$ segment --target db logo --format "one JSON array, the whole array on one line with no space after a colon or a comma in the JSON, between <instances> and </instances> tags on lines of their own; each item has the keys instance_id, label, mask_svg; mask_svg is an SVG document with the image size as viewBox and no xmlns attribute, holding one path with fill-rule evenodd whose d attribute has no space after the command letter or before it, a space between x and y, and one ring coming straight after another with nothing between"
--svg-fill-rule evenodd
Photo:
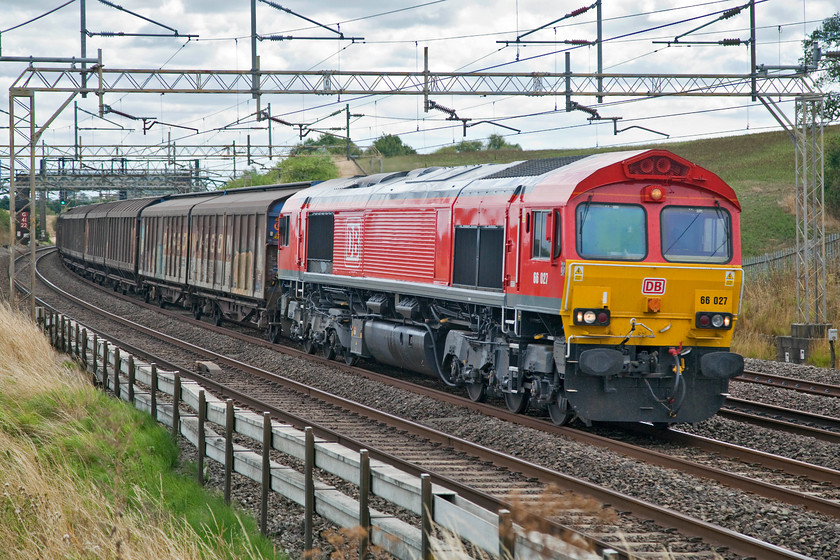
<instances>
[{"instance_id":1,"label":"db logo","mask_svg":"<svg viewBox=\"0 0 840 560\"><path fill-rule=\"evenodd\" d=\"M350 218L347 223L347 237L346 260L349 266L356 267L360 266L362 247L362 223L360 219L356 218Z\"/></svg>"},{"instance_id":2,"label":"db logo","mask_svg":"<svg viewBox=\"0 0 840 560\"><path fill-rule=\"evenodd\" d=\"M662 278L645 278L643 281L642 290L642 294L647 295L664 295L666 288L666 279Z\"/></svg>"}]
</instances>

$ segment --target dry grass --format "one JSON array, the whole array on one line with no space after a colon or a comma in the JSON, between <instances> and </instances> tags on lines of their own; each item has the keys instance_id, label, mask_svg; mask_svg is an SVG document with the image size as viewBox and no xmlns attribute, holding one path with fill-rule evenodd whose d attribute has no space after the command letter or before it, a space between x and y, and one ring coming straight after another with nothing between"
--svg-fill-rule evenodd
<instances>
[{"instance_id":1,"label":"dry grass","mask_svg":"<svg viewBox=\"0 0 840 560\"><path fill-rule=\"evenodd\" d=\"M63 364L34 324L5 305L0 305L0 407L0 484L0 542L3 546L0 556L11 560L85 558L142 559L256 558L253 554L227 548L225 541L210 534L200 536L186 521L169 514L162 490L155 496L136 487L131 488L127 498L114 497L115 481L86 476L94 468L88 457L98 460L100 451L108 455L103 443L93 449L79 447L68 449L55 443L73 438L83 442L90 435L83 428L93 422L89 407L100 399L108 400L88 385L81 372L70 364ZM120 468L112 470L112 479L120 478Z\"/></svg>"},{"instance_id":2,"label":"dry grass","mask_svg":"<svg viewBox=\"0 0 840 560\"><path fill-rule=\"evenodd\" d=\"M790 336L790 325L799 322L796 295L797 278L793 268L764 274L751 274L745 283L741 314L735 329L732 346L734 351L748 357L772 360L776 358L775 340L777 336ZM840 264L830 263L826 275L826 304L829 321L840 314ZM827 365L829 360L829 346L827 341L816 341L812 346L809 363L822 366Z\"/></svg>"}]
</instances>

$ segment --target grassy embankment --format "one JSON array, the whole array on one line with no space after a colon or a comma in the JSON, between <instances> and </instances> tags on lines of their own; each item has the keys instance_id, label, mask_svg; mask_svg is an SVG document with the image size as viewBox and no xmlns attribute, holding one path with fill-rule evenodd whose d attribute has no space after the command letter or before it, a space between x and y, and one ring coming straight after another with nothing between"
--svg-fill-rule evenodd
<instances>
[{"instance_id":1,"label":"grassy embankment","mask_svg":"<svg viewBox=\"0 0 840 560\"><path fill-rule=\"evenodd\" d=\"M279 559L270 542L260 537L252 517L237 514L217 497L206 494L193 479L176 471L178 449L168 432L148 416L93 389L74 364L60 362L48 342L33 324L0 305L0 420L0 482L3 494L0 498L0 556L10 559L119 558L194 559Z\"/></svg>"},{"instance_id":2,"label":"grassy embankment","mask_svg":"<svg viewBox=\"0 0 840 560\"><path fill-rule=\"evenodd\" d=\"M706 139L688 142L642 146L628 149L665 148L716 173L735 189L742 205L741 224L743 256L759 255L794 245L796 235L794 210L795 178L794 148L786 132L770 132L744 136ZM741 319L736 327L734 348L747 356L775 359L775 336L790 334L790 325L797 321L796 292L796 278L792 271L766 277L747 278ZM462 165L493 162L503 163L519 160L562 156L608 150L543 150L539 151L505 151L418 155L389 158L384 161L384 171L405 170L420 167ZM828 319L837 323L840 316L840 287L838 283L839 265L831 264L827 277ZM812 361L820 365L828 363L828 346L826 342L813 350ZM840 231L840 224L835 220L827 220L826 231ZM840 134L840 125L825 128L826 137Z\"/></svg>"}]
</instances>

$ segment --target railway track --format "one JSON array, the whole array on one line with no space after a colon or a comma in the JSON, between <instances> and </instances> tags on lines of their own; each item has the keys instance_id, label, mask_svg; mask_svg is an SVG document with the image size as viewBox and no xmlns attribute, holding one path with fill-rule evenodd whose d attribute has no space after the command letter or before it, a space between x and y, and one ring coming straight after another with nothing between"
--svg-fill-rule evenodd
<instances>
[{"instance_id":1,"label":"railway track","mask_svg":"<svg viewBox=\"0 0 840 560\"><path fill-rule=\"evenodd\" d=\"M752 371L745 371L742 375L733 379L736 381L748 383L753 383L765 386L792 390L809 394L816 395L834 397L840 397L840 385L827 384L803 379L798 379L785 376L771 374Z\"/></svg>"},{"instance_id":2,"label":"railway track","mask_svg":"<svg viewBox=\"0 0 840 560\"><path fill-rule=\"evenodd\" d=\"M486 455L486 450L478 449L467 442L451 436L442 432L438 432L432 435L428 428L411 423L411 426L400 423L405 421L400 420L393 424L386 441L380 444L387 451L383 451L383 456L394 450L388 448L393 437L393 428L411 433L429 440L445 444L457 452L465 452L479 457L485 461L494 461L497 466L490 470L497 471L501 467L517 471L526 477L537 479L543 484L542 489L547 484L556 484L592 495L596 495L601 501L611 504L619 509L632 511L637 515L656 519L668 526L677 526L688 534L700 534L711 541L719 544L723 544L739 554L751 555L763 558L780 557L802 557L798 555L788 556L786 552L770 545L768 549L760 549L766 543L755 543L753 538L742 542L735 542L738 537L725 530L721 533L717 533L714 529L706 524L692 525L692 521L683 518L679 519L671 517L672 512L664 512L659 508L649 509L649 505L642 504L637 500L626 497L617 496L614 492L605 492L604 488L598 489L586 484L581 485L582 481L574 480L569 477L559 477L557 473L553 473L546 469L520 461L511 461L516 458ZM499 480L491 478L485 479L483 474L470 486L475 486L474 495L475 499L480 502L488 497L482 497L487 489L497 490L501 488L506 488L504 493L509 495L514 490L523 495L540 493L540 486L527 481L517 481L516 485L499 486ZM459 474L466 470L477 473L481 472L474 463L460 464L451 457L441 461L446 467L437 466L439 483L452 487L457 485L458 481L452 479L453 474L459 476L459 480L463 479L463 475ZM412 449L413 443L407 447L408 451L402 451L410 458L402 460L416 463L414 468L427 472L438 459L431 459L434 455L425 450L419 451ZM505 411L495 409L498 416L502 418L510 415L514 418L506 418L522 423L539 425L539 429L547 431L554 431L569 436L573 431L566 428L558 428L543 420L529 417L511 415ZM488 414L487 408L465 399L461 399L451 394L438 394L434 398L440 398L474 410L481 410L483 414ZM808 506L827 515L838 517L836 510L837 506L829 500L822 500L827 503ZM617 451L631 456L635 453L643 456L641 460L650 461L653 454L649 449L631 451L629 447L623 451ZM301 389L310 394L318 393L319 399L329 403L330 407L339 406L334 402L330 402L330 398L311 388ZM687 461L683 460L684 466L672 466L676 463L671 459L661 457L655 460L663 462L671 461L669 468L676 468L680 470L688 470ZM300 401L299 396L291 399L291 403L285 400L276 404L277 408L292 408L294 401ZM837 486L836 473L824 473L820 476L828 477L829 480L822 480ZM363 373L353 370L355 375L363 375L371 379L378 376L369 372ZM804 464L797 467L801 472L798 476L810 476L804 472L808 469ZM212 359L223 362L228 359L223 356L211 354ZM370 430L370 426L366 424L359 432L367 436ZM737 477L731 477L730 483L736 487L744 481L738 481ZM395 418L383 418L376 421L383 423L395 422ZM310 415L313 407L308 401L303 407ZM373 413L359 409L355 412L370 417ZM469 489L453 488L465 495L470 495ZM603 441L591 445L608 446L614 446L615 442L608 444ZM790 497L786 500L796 504L801 497ZM278 391L264 391L258 389L261 394L276 393ZM341 404L347 410L352 410L353 405ZM243 402L247 402L245 395L236 397ZM273 403L259 403L263 410L267 406ZM337 422L344 426L345 420L333 420L329 422ZM337 364L331 361L332 366L343 368L343 364ZM343 427L342 430L352 434L352 429ZM341 437L348 438L347 433L342 436L334 434L330 437ZM717 480L722 475L709 476L703 475ZM341 413L338 418L346 418L347 413ZM212 384L218 384L218 380L207 380ZM498 497L491 494L489 498L498 500ZM295 351L285 350L283 351L295 355ZM257 370L251 370L251 375L257 375ZM236 368L247 367L237 363ZM324 418L331 418L330 414L325 413ZM365 442L364 447L370 447L369 442ZM207 324L202 324L202 328L209 328ZM275 383L279 381L275 377L271 382ZM698 466L694 466L690 469L699 470ZM408 464L406 470L413 471ZM390 382L399 385L392 378ZM417 392L418 388L414 387L412 391ZM307 425L313 425L310 419ZM720 449L716 449L715 453L720 453ZM783 490L774 490L774 492L783 492ZM753 486L749 491L756 491ZM784 499L775 496L773 499ZM580 438L584 438L583 434L578 436ZM511 478L508 474L504 478Z\"/></svg>"}]
</instances>

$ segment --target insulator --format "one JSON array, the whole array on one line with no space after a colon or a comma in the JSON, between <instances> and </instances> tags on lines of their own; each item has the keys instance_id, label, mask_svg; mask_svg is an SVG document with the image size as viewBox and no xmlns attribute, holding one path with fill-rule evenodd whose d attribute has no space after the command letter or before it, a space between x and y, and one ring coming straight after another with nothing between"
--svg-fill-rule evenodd
<instances>
[{"instance_id":1,"label":"insulator","mask_svg":"<svg viewBox=\"0 0 840 560\"><path fill-rule=\"evenodd\" d=\"M741 7L737 7L729 10L723 13L720 17L720 19L727 19L734 16L738 14L743 10L743 6Z\"/></svg>"},{"instance_id":2,"label":"insulator","mask_svg":"<svg viewBox=\"0 0 840 560\"><path fill-rule=\"evenodd\" d=\"M579 39L573 39L575 40L570 40L564 41L568 44L577 45L587 45L592 44L592 42L587 40Z\"/></svg>"},{"instance_id":3,"label":"insulator","mask_svg":"<svg viewBox=\"0 0 840 560\"><path fill-rule=\"evenodd\" d=\"M724 46L736 46L740 45L742 41L740 39L736 38L728 38L721 41L720 40L720 44Z\"/></svg>"},{"instance_id":4,"label":"insulator","mask_svg":"<svg viewBox=\"0 0 840 560\"><path fill-rule=\"evenodd\" d=\"M592 6L586 6L588 7L583 7L575 10L569 13L568 17L574 17L583 13L587 12L591 7Z\"/></svg>"}]
</instances>

